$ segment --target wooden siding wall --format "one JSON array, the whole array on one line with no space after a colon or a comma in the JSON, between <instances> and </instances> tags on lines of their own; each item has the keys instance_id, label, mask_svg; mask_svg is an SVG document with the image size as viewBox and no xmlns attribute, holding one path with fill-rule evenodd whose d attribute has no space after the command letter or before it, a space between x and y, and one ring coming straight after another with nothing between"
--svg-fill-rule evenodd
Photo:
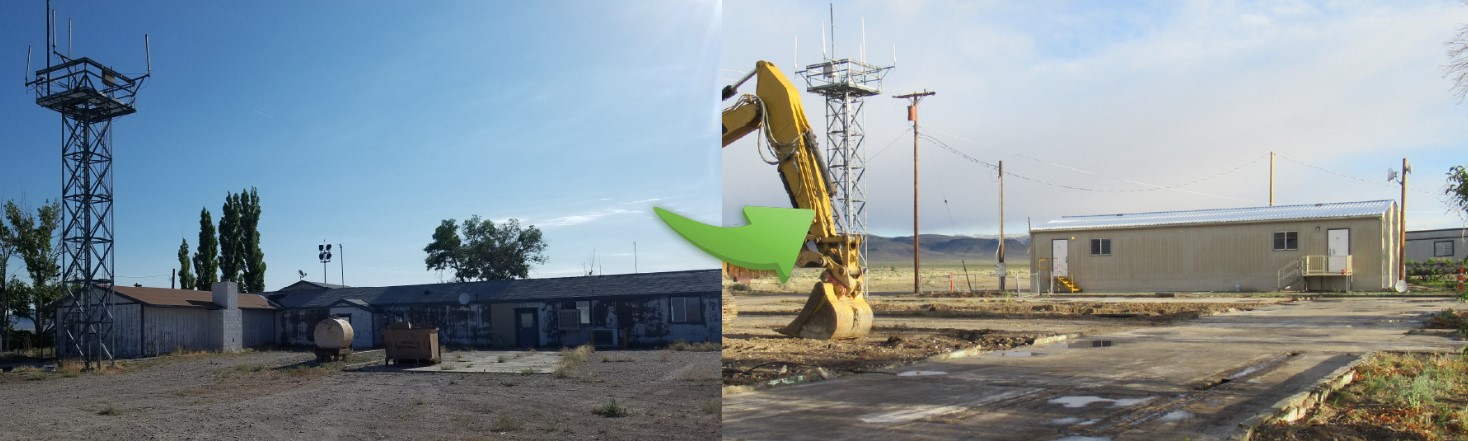
<instances>
[{"instance_id":1,"label":"wooden siding wall","mask_svg":"<svg viewBox=\"0 0 1468 441\"><path fill-rule=\"evenodd\" d=\"M181 350L200 351L215 349L208 342L208 310L193 308L163 308L149 307L144 311L143 330L143 354L151 356L170 353Z\"/></svg>"},{"instance_id":2,"label":"wooden siding wall","mask_svg":"<svg viewBox=\"0 0 1468 441\"><path fill-rule=\"evenodd\" d=\"M268 347L277 345L276 340L277 336L276 331L275 310L260 310L244 309L242 313L242 341L244 347Z\"/></svg>"},{"instance_id":3,"label":"wooden siding wall","mask_svg":"<svg viewBox=\"0 0 1468 441\"><path fill-rule=\"evenodd\" d=\"M1330 229L1348 228L1355 277L1311 278L1311 290L1387 290L1395 278L1395 244L1397 238L1395 216L1375 218L1120 229L1088 231L1034 232L1031 265L1039 272L1039 258L1052 258L1051 240L1068 239L1071 278L1085 291L1102 292L1217 291L1271 291L1276 290L1278 271L1292 261L1306 255L1325 255L1327 251L1326 236ZM1298 250L1273 251L1273 232L1298 232ZM1090 254L1090 239L1111 239L1111 256L1094 256Z\"/></svg>"}]
</instances>

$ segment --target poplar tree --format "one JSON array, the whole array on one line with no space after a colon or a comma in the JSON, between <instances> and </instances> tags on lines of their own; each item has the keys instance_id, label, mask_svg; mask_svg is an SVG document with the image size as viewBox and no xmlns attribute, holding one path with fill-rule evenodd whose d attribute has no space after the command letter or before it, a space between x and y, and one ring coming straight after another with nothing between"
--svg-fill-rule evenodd
<instances>
[{"instance_id":1,"label":"poplar tree","mask_svg":"<svg viewBox=\"0 0 1468 441\"><path fill-rule=\"evenodd\" d=\"M215 229L211 215L207 209L201 209L199 241L196 252L193 257L193 261L198 274L195 280L195 289L208 291L212 289L212 285L219 281L218 276L219 265L218 260L218 243Z\"/></svg>"},{"instance_id":2,"label":"poplar tree","mask_svg":"<svg viewBox=\"0 0 1468 441\"><path fill-rule=\"evenodd\" d=\"M191 262L187 240L182 238L180 247L177 255L179 262L178 286L182 289L189 289L194 288L196 282L191 270Z\"/></svg>"}]
</instances>

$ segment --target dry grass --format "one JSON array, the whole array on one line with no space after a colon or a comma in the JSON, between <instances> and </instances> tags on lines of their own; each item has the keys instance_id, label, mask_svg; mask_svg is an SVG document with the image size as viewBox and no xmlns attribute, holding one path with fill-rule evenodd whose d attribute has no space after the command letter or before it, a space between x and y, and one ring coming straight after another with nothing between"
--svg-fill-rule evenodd
<instances>
[{"instance_id":1,"label":"dry grass","mask_svg":"<svg viewBox=\"0 0 1468 441\"><path fill-rule=\"evenodd\" d=\"M677 351L712 352L719 351L722 349L722 345L717 342L711 342L689 343L682 340L678 340L668 346L668 350Z\"/></svg>"},{"instance_id":2,"label":"dry grass","mask_svg":"<svg viewBox=\"0 0 1468 441\"><path fill-rule=\"evenodd\" d=\"M525 427L523 423L509 416L502 415L498 417L490 428L492 432L512 432L521 430Z\"/></svg>"},{"instance_id":3,"label":"dry grass","mask_svg":"<svg viewBox=\"0 0 1468 441\"><path fill-rule=\"evenodd\" d=\"M627 416L629 413L628 409L624 406L619 404L614 398L610 398L609 401L593 409L593 413L610 418L618 418Z\"/></svg>"},{"instance_id":4,"label":"dry grass","mask_svg":"<svg viewBox=\"0 0 1468 441\"><path fill-rule=\"evenodd\" d=\"M578 376L582 371L581 366L588 360L595 351L594 347L589 344L585 344L574 348L563 348L560 354L561 358L554 373L557 378L565 378Z\"/></svg>"},{"instance_id":5,"label":"dry grass","mask_svg":"<svg viewBox=\"0 0 1468 441\"><path fill-rule=\"evenodd\" d=\"M945 292L950 290L950 277L958 291L967 291L971 285L973 290L996 290L998 285L993 261L967 261L967 278L963 265L958 262L929 262L925 260L921 274L921 287L924 292ZM867 277L867 289L872 292L913 292L913 273L911 260L903 263L871 263ZM808 293L812 285L818 281L821 270L817 269L797 268L791 278L782 285L776 277L763 277L739 284L744 289L734 289L734 282L726 280L725 284L734 292L741 295L747 292L767 292ZM1008 271L1007 289L1027 289L1030 276L1027 259L1021 257L1007 261Z\"/></svg>"},{"instance_id":6,"label":"dry grass","mask_svg":"<svg viewBox=\"0 0 1468 441\"><path fill-rule=\"evenodd\" d=\"M1458 355L1383 353L1357 367L1357 380L1331 397L1323 407L1305 420L1295 424L1280 424L1263 428L1267 436L1255 439L1274 440L1310 439L1325 436L1340 439L1468 439L1468 359Z\"/></svg>"}]
</instances>

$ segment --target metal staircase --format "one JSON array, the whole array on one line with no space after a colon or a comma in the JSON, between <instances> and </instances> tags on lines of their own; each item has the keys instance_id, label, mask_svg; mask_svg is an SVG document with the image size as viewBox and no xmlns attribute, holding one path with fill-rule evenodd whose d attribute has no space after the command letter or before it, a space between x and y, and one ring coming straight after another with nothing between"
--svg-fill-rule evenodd
<instances>
[{"instance_id":1,"label":"metal staircase","mask_svg":"<svg viewBox=\"0 0 1468 441\"><path fill-rule=\"evenodd\" d=\"M1302 264L1303 259L1294 259L1277 271L1277 285L1276 289L1279 291L1293 291L1304 292L1305 282Z\"/></svg>"},{"instance_id":2,"label":"metal staircase","mask_svg":"<svg viewBox=\"0 0 1468 441\"><path fill-rule=\"evenodd\" d=\"M1057 276L1056 278L1059 283L1065 288L1067 293L1078 293L1082 291L1080 287L1072 280L1067 277L1063 276Z\"/></svg>"}]
</instances>

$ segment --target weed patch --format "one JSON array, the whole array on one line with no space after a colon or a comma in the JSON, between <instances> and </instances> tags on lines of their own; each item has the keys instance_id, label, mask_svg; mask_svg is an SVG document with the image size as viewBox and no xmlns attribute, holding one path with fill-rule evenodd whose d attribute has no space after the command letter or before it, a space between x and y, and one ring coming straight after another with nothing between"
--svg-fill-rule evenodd
<instances>
[{"instance_id":1,"label":"weed patch","mask_svg":"<svg viewBox=\"0 0 1468 441\"><path fill-rule=\"evenodd\" d=\"M629 413L627 408L619 404L614 398L610 398L608 402L598 406L593 411L595 414L610 418L618 418L627 416Z\"/></svg>"},{"instance_id":2,"label":"weed patch","mask_svg":"<svg viewBox=\"0 0 1468 441\"><path fill-rule=\"evenodd\" d=\"M498 417L490 428L491 431L496 432L512 432L522 430L524 427L523 423L509 416L502 415Z\"/></svg>"}]
</instances>

